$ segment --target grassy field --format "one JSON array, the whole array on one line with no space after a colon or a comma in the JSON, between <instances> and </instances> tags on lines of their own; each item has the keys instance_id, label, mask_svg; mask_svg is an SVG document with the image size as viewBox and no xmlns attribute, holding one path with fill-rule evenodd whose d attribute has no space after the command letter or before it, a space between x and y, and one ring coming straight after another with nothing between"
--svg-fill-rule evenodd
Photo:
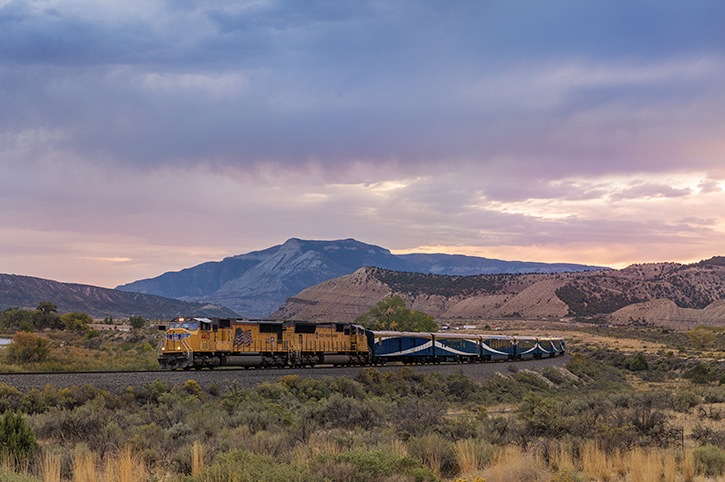
<instances>
[{"instance_id":1,"label":"grassy field","mask_svg":"<svg viewBox=\"0 0 725 482\"><path fill-rule=\"evenodd\" d=\"M288 376L247 389L235 385L203 387L192 381L171 387L160 380L116 396L88 386L63 389L43 386L25 393L0 384L0 406L6 413L20 413L39 445L22 457L6 451L1 460L0 481L157 481L180 482L302 481L315 482L494 481L725 482L725 386L719 332L700 329L695 334L646 328L622 330L570 325L547 327L521 324L504 331L513 334L557 334L566 337L572 357L564 369L546 368L535 372L513 368L480 384L459 374L418 374L408 369L382 373L372 368L362 369L355 378L340 377L317 380ZM21 371L71 364L75 367L144 367L153 362L156 332L87 336L51 334L52 349L45 361L23 364L0 357L1 369Z\"/></svg>"}]
</instances>

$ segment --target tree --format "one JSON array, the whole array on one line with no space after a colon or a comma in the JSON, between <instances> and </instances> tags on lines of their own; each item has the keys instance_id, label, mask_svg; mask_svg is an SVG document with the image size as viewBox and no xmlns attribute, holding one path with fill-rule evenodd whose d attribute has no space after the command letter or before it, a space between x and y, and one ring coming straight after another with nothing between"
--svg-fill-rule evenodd
<instances>
[{"instance_id":1,"label":"tree","mask_svg":"<svg viewBox=\"0 0 725 482\"><path fill-rule=\"evenodd\" d=\"M57 313L57 306L50 302L44 301L39 303L38 307L36 309L44 314Z\"/></svg>"},{"instance_id":2,"label":"tree","mask_svg":"<svg viewBox=\"0 0 725 482\"><path fill-rule=\"evenodd\" d=\"M398 295L386 298L375 305L369 312L356 318L355 322L364 326L370 329L379 330L407 331L424 332L438 332L438 327L434 320L433 316L419 311L412 311L405 306L405 301Z\"/></svg>"},{"instance_id":3,"label":"tree","mask_svg":"<svg viewBox=\"0 0 725 482\"><path fill-rule=\"evenodd\" d=\"M649 368L647 360L642 352L639 352L630 363L629 368L632 371L642 371L649 370Z\"/></svg>"},{"instance_id":4,"label":"tree","mask_svg":"<svg viewBox=\"0 0 725 482\"><path fill-rule=\"evenodd\" d=\"M4 459L9 456L20 462L24 461L38 449L38 446L35 435L31 427L26 424L22 415L8 410L4 414L0 420L0 453Z\"/></svg>"},{"instance_id":5,"label":"tree","mask_svg":"<svg viewBox=\"0 0 725 482\"><path fill-rule=\"evenodd\" d=\"M61 321L62 321L66 331L73 331L84 332L88 330L89 328L88 324L92 323L93 319L87 314L83 312L71 312L60 316Z\"/></svg>"},{"instance_id":6,"label":"tree","mask_svg":"<svg viewBox=\"0 0 725 482\"><path fill-rule=\"evenodd\" d=\"M35 328L39 330L46 328L60 329L64 326L57 313L57 306L50 302L45 301L40 302L33 315Z\"/></svg>"},{"instance_id":7,"label":"tree","mask_svg":"<svg viewBox=\"0 0 725 482\"><path fill-rule=\"evenodd\" d=\"M17 331L21 325L27 326L27 323L32 323L32 315L30 311L24 310L17 307L5 309L0 316L0 327L4 330L12 332Z\"/></svg>"},{"instance_id":8,"label":"tree","mask_svg":"<svg viewBox=\"0 0 725 482\"><path fill-rule=\"evenodd\" d=\"M143 317L139 316L133 316L129 318L129 323L131 327L135 329L139 329L144 327L146 323L146 321Z\"/></svg>"},{"instance_id":9,"label":"tree","mask_svg":"<svg viewBox=\"0 0 725 482\"><path fill-rule=\"evenodd\" d=\"M49 354L51 349L49 340L25 331L18 331L14 336L12 342L7 349L9 360L16 362L35 362L44 360Z\"/></svg>"}]
</instances>

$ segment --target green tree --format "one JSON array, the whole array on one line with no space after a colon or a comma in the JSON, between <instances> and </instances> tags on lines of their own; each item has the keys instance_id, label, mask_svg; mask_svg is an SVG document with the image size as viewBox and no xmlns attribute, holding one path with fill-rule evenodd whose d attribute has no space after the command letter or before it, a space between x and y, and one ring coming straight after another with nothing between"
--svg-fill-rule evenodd
<instances>
[{"instance_id":1,"label":"green tree","mask_svg":"<svg viewBox=\"0 0 725 482\"><path fill-rule=\"evenodd\" d=\"M33 322L36 329L41 330L45 328L60 329L63 327L60 317L57 313L57 306L50 302L45 301L40 303L33 314Z\"/></svg>"},{"instance_id":2,"label":"green tree","mask_svg":"<svg viewBox=\"0 0 725 482\"><path fill-rule=\"evenodd\" d=\"M50 302L44 301L45 302L40 302L37 308L36 309L44 314L57 313L57 306Z\"/></svg>"},{"instance_id":3,"label":"green tree","mask_svg":"<svg viewBox=\"0 0 725 482\"><path fill-rule=\"evenodd\" d=\"M84 332L89 329L89 324L93 322L93 319L87 314L83 312L72 312L61 315L60 319L62 321L66 331L71 331Z\"/></svg>"},{"instance_id":4,"label":"green tree","mask_svg":"<svg viewBox=\"0 0 725 482\"><path fill-rule=\"evenodd\" d=\"M0 316L0 326L3 330L13 332L17 331L21 325L27 326L27 323L32 323L32 312L16 307L5 309Z\"/></svg>"},{"instance_id":5,"label":"green tree","mask_svg":"<svg viewBox=\"0 0 725 482\"><path fill-rule=\"evenodd\" d=\"M642 352L640 352L634 357L629 366L630 371L642 371L649 370L648 362Z\"/></svg>"},{"instance_id":6,"label":"green tree","mask_svg":"<svg viewBox=\"0 0 725 482\"><path fill-rule=\"evenodd\" d=\"M38 450L38 446L35 435L31 427L26 424L22 415L8 410L4 414L0 421L0 453L4 459L9 456L20 462L27 460L28 457Z\"/></svg>"},{"instance_id":7,"label":"green tree","mask_svg":"<svg viewBox=\"0 0 725 482\"><path fill-rule=\"evenodd\" d=\"M412 311L405 306L405 301L398 295L386 298L379 302L367 313L356 318L355 322L364 326L370 329L379 330L407 331L422 332L438 332L438 327L434 320L433 316L419 311Z\"/></svg>"},{"instance_id":8,"label":"green tree","mask_svg":"<svg viewBox=\"0 0 725 482\"><path fill-rule=\"evenodd\" d=\"M144 327L146 323L146 321L143 317L139 316L133 316L129 318L129 323L131 327L135 329L139 329Z\"/></svg>"},{"instance_id":9,"label":"green tree","mask_svg":"<svg viewBox=\"0 0 725 482\"><path fill-rule=\"evenodd\" d=\"M18 331L14 336L12 342L7 349L8 357L12 362L35 362L44 360L51 352L50 341L46 338L41 337L28 332Z\"/></svg>"}]
</instances>

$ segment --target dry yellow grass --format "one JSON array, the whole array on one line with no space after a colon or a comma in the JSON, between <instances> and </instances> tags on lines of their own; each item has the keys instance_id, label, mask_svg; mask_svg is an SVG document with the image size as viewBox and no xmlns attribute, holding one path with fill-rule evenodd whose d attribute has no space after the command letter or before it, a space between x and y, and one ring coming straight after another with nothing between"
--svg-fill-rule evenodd
<instances>
[{"instance_id":1,"label":"dry yellow grass","mask_svg":"<svg viewBox=\"0 0 725 482\"><path fill-rule=\"evenodd\" d=\"M563 444L559 446L559 450L553 453L550 459L550 467L553 472L556 473L566 470L570 471L575 469L575 465L571 453L570 447Z\"/></svg>"},{"instance_id":2,"label":"dry yellow grass","mask_svg":"<svg viewBox=\"0 0 725 482\"><path fill-rule=\"evenodd\" d=\"M460 440L456 442L455 449L457 460L462 474L469 474L477 470L480 462L477 456L477 449L475 443L472 439L467 439L465 440Z\"/></svg>"},{"instance_id":3,"label":"dry yellow grass","mask_svg":"<svg viewBox=\"0 0 725 482\"><path fill-rule=\"evenodd\" d=\"M677 464L675 456L671 453L666 453L663 463L663 482L676 482L677 476Z\"/></svg>"},{"instance_id":4,"label":"dry yellow grass","mask_svg":"<svg viewBox=\"0 0 725 482\"><path fill-rule=\"evenodd\" d=\"M192 447L192 476L198 475L204 465L203 454L203 448L199 441L195 441Z\"/></svg>"},{"instance_id":5,"label":"dry yellow grass","mask_svg":"<svg viewBox=\"0 0 725 482\"><path fill-rule=\"evenodd\" d=\"M44 482L61 482L61 460L59 456L48 452L44 452L41 462L41 477Z\"/></svg>"},{"instance_id":6,"label":"dry yellow grass","mask_svg":"<svg viewBox=\"0 0 725 482\"><path fill-rule=\"evenodd\" d=\"M615 474L623 478L627 473L628 469L627 461L624 455L617 447L611 455L611 459L614 471Z\"/></svg>"},{"instance_id":7,"label":"dry yellow grass","mask_svg":"<svg viewBox=\"0 0 725 482\"><path fill-rule=\"evenodd\" d=\"M597 443L593 442L588 442L581 448L581 461L582 471L587 478L607 482L611 479L612 473L612 465L605 452L601 450Z\"/></svg>"},{"instance_id":8,"label":"dry yellow grass","mask_svg":"<svg viewBox=\"0 0 725 482\"><path fill-rule=\"evenodd\" d=\"M128 449L124 449L114 456L107 458L104 473L104 482L143 482L149 479L147 470L141 459L135 455Z\"/></svg>"},{"instance_id":9,"label":"dry yellow grass","mask_svg":"<svg viewBox=\"0 0 725 482\"><path fill-rule=\"evenodd\" d=\"M147 482L150 478L148 469L140 458L129 449L124 449L114 455L109 455L102 465L95 454L87 450L77 451L73 458L73 482ZM44 482L56 482L61 480L59 476L60 468L58 464L58 479L44 479ZM49 466L52 470L52 463L49 461Z\"/></svg>"},{"instance_id":10,"label":"dry yellow grass","mask_svg":"<svg viewBox=\"0 0 725 482\"><path fill-rule=\"evenodd\" d=\"M529 452L527 453L522 452L518 447L509 446L504 448L495 458L492 466L482 471L479 475L484 478L487 482L548 482L552 477L552 473L536 456Z\"/></svg>"},{"instance_id":11,"label":"dry yellow grass","mask_svg":"<svg viewBox=\"0 0 725 482\"><path fill-rule=\"evenodd\" d=\"M682 462L682 471L683 477L685 482L693 482L695 475L695 463L693 455L691 451L687 451L684 455Z\"/></svg>"}]
</instances>

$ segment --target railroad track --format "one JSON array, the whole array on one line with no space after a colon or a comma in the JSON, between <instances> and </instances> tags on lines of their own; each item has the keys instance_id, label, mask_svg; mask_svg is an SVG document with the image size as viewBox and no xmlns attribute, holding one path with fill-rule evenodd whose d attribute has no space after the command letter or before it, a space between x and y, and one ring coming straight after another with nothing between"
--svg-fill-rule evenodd
<instances>
[{"instance_id":1,"label":"railroad track","mask_svg":"<svg viewBox=\"0 0 725 482\"><path fill-rule=\"evenodd\" d=\"M236 368L195 371L171 371L167 370L110 372L56 372L50 373L0 374L0 382L17 389L24 393L34 389L42 390L48 385L58 388L89 385L116 394L123 393L129 386L138 389L157 379L165 381L171 386L175 384L182 384L189 380L194 380L206 389L212 384L218 384L223 390L235 380L241 387L252 387L264 382L273 382L286 375L298 375L302 378L322 379L327 376L335 377L344 376L354 378L362 368L358 367L345 367L319 366L314 368L242 369ZM519 369L540 370L545 367L563 367L570 359L569 354L554 358L510 362L462 364L414 365L393 364L374 368L382 372L401 369L405 366L418 373L440 373L447 374L460 373L473 379L484 380L495 373L510 374Z\"/></svg>"}]
</instances>

